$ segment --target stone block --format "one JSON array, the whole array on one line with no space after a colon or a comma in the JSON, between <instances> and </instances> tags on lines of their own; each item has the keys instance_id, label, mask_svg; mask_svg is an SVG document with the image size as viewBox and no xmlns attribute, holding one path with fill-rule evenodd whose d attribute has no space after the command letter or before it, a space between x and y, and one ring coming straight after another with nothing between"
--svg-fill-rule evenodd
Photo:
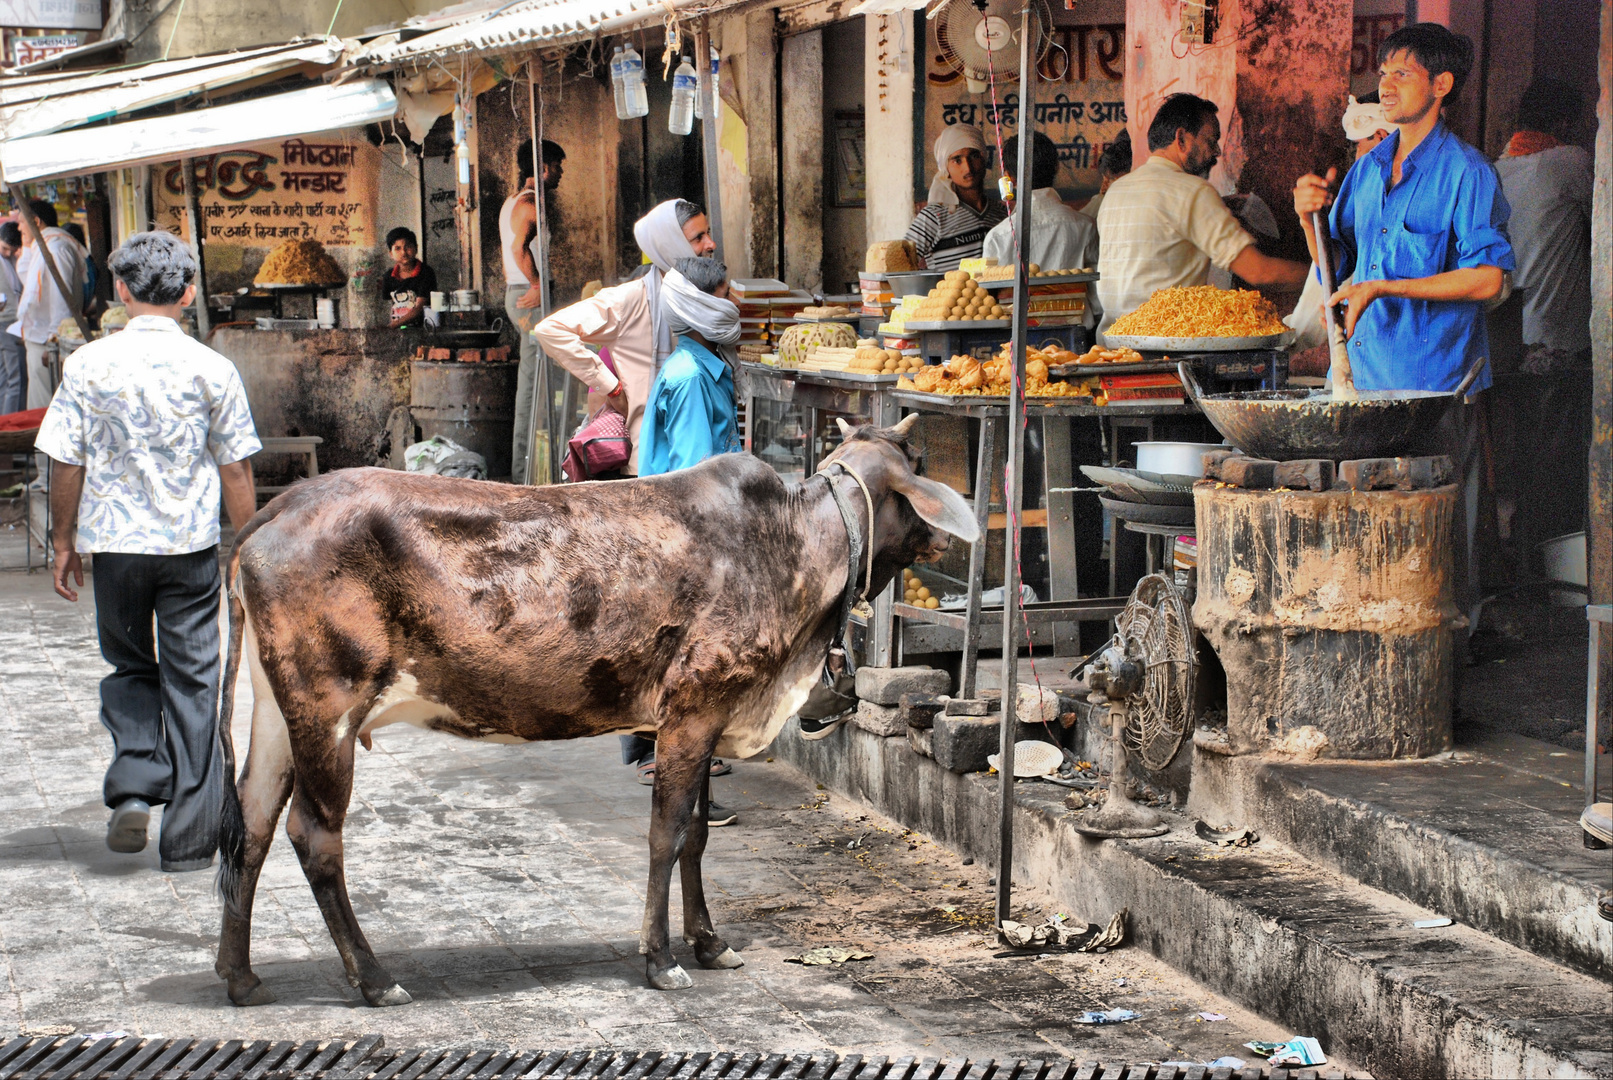
<instances>
[{"instance_id":1,"label":"stone block","mask_svg":"<svg viewBox=\"0 0 1613 1080\"><path fill-rule=\"evenodd\" d=\"M945 695L907 693L902 695L900 706L904 720L910 728L927 729L931 727L935 716L944 710L946 704L950 699Z\"/></svg>"},{"instance_id":2,"label":"stone block","mask_svg":"<svg viewBox=\"0 0 1613 1080\"><path fill-rule=\"evenodd\" d=\"M1454 466L1451 458L1443 454L1427 457L1358 459L1342 462L1339 467L1337 486L1358 490L1425 490L1451 484L1455 479Z\"/></svg>"},{"instance_id":3,"label":"stone block","mask_svg":"<svg viewBox=\"0 0 1613 1080\"><path fill-rule=\"evenodd\" d=\"M1000 720L996 718L943 715L936 717L930 736L932 755L940 766L957 773L981 772L988 768L987 756L998 751L1000 742Z\"/></svg>"},{"instance_id":4,"label":"stone block","mask_svg":"<svg viewBox=\"0 0 1613 1080\"><path fill-rule=\"evenodd\" d=\"M1335 477L1335 464L1329 459L1305 459L1278 463L1274 473L1275 486L1297 490L1324 491L1332 488Z\"/></svg>"},{"instance_id":5,"label":"stone block","mask_svg":"<svg viewBox=\"0 0 1613 1080\"><path fill-rule=\"evenodd\" d=\"M1220 449L1207 452L1203 455L1203 475L1205 479L1215 480L1221 478L1220 471L1222 464L1227 460L1235 456L1239 456L1239 452L1233 449Z\"/></svg>"},{"instance_id":6,"label":"stone block","mask_svg":"<svg viewBox=\"0 0 1613 1080\"><path fill-rule=\"evenodd\" d=\"M957 716L984 717L997 710L997 704L981 698L969 699L955 699L948 700L943 711L946 716Z\"/></svg>"},{"instance_id":7,"label":"stone block","mask_svg":"<svg viewBox=\"0 0 1613 1080\"><path fill-rule=\"evenodd\" d=\"M950 688L950 676L946 671L925 667L899 667L893 668L863 667L858 669L856 676L856 692L860 699L881 705L894 706L900 704L901 696L906 693L927 694L945 694Z\"/></svg>"},{"instance_id":8,"label":"stone block","mask_svg":"<svg viewBox=\"0 0 1613 1080\"><path fill-rule=\"evenodd\" d=\"M900 707L882 705L862 699L849 721L854 725L877 736L886 737L901 735L907 731L907 723Z\"/></svg>"},{"instance_id":9,"label":"stone block","mask_svg":"<svg viewBox=\"0 0 1613 1080\"><path fill-rule=\"evenodd\" d=\"M1222 461L1219 469L1220 479L1224 482L1241 488L1266 490L1274 487L1275 473L1278 462L1267 459L1260 459L1243 456L1235 456Z\"/></svg>"},{"instance_id":10,"label":"stone block","mask_svg":"<svg viewBox=\"0 0 1613 1080\"><path fill-rule=\"evenodd\" d=\"M929 728L922 729L910 727L907 730L907 739L910 746L917 754L929 758L933 757L931 745L933 733Z\"/></svg>"}]
</instances>

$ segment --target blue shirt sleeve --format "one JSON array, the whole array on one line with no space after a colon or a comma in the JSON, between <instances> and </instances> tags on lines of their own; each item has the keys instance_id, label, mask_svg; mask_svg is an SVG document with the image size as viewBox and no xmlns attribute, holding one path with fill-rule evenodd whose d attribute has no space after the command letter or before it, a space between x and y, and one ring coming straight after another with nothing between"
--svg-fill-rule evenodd
<instances>
[{"instance_id":1,"label":"blue shirt sleeve","mask_svg":"<svg viewBox=\"0 0 1613 1080\"><path fill-rule=\"evenodd\" d=\"M1455 269L1494 266L1506 271L1515 270L1515 257L1505 230L1511 212L1494 168L1486 163L1483 167L1466 169L1459 184L1453 219Z\"/></svg>"}]
</instances>

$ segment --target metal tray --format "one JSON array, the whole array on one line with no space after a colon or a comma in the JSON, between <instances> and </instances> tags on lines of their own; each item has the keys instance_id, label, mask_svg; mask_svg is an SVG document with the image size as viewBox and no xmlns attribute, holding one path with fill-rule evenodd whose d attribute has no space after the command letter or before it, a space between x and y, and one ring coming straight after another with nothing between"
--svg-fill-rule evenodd
<instances>
[{"instance_id":1,"label":"metal tray","mask_svg":"<svg viewBox=\"0 0 1613 1080\"><path fill-rule=\"evenodd\" d=\"M1195 524L1195 508L1191 505L1163 505L1132 502L1112 498L1099 494L1099 501L1115 517L1121 520L1149 524L1174 526L1192 529Z\"/></svg>"},{"instance_id":2,"label":"metal tray","mask_svg":"<svg viewBox=\"0 0 1613 1080\"><path fill-rule=\"evenodd\" d=\"M909 321L905 324L906 330L924 332L973 330L984 329L1007 329L1010 325L1010 320L1005 318L1000 320L950 321L941 322Z\"/></svg>"},{"instance_id":3,"label":"metal tray","mask_svg":"<svg viewBox=\"0 0 1613 1080\"><path fill-rule=\"evenodd\" d=\"M792 317L780 321L798 324L809 324L830 323L853 324L860 322L862 316L855 314L826 318L814 318Z\"/></svg>"},{"instance_id":4,"label":"metal tray","mask_svg":"<svg viewBox=\"0 0 1613 1080\"><path fill-rule=\"evenodd\" d=\"M1081 470L1088 478L1104 486L1115 497L1129 503L1176 506L1190 506L1194 503L1191 484L1156 481L1134 469L1081 465Z\"/></svg>"},{"instance_id":5,"label":"metal tray","mask_svg":"<svg viewBox=\"0 0 1613 1080\"><path fill-rule=\"evenodd\" d=\"M1086 273L1033 277L1028 280L1032 286L1052 285L1096 282L1102 277L1098 271ZM1015 285L1014 279L1010 278L999 281L984 281L976 279L977 283L986 291L996 291L1003 290L1014 291Z\"/></svg>"},{"instance_id":6,"label":"metal tray","mask_svg":"<svg viewBox=\"0 0 1613 1080\"><path fill-rule=\"evenodd\" d=\"M894 384L899 378L899 374L878 374L842 371L827 371L804 368L784 369L792 370L802 377L811 377L824 378L836 381L883 384Z\"/></svg>"},{"instance_id":7,"label":"metal tray","mask_svg":"<svg viewBox=\"0 0 1613 1080\"><path fill-rule=\"evenodd\" d=\"M1289 330L1279 334L1238 337L1163 337L1103 334L1104 342L1110 347L1128 347L1141 351L1164 352L1220 352L1280 348L1292 345L1296 337L1294 330Z\"/></svg>"},{"instance_id":8,"label":"metal tray","mask_svg":"<svg viewBox=\"0 0 1613 1080\"><path fill-rule=\"evenodd\" d=\"M252 284L245 295L249 295L254 290L269 290L273 292L294 293L302 292L309 293L345 288L346 281L341 283L325 285L321 284L257 283Z\"/></svg>"},{"instance_id":9,"label":"metal tray","mask_svg":"<svg viewBox=\"0 0 1613 1080\"><path fill-rule=\"evenodd\" d=\"M1087 364L1073 363L1050 366L1049 371L1050 375L1070 378L1083 378L1102 375L1154 373L1176 373L1176 360L1162 360L1125 363L1093 363Z\"/></svg>"},{"instance_id":10,"label":"metal tray","mask_svg":"<svg viewBox=\"0 0 1613 1080\"><path fill-rule=\"evenodd\" d=\"M258 329L275 331L286 330L316 330L320 328L317 319L304 319L261 317L254 319Z\"/></svg>"}]
</instances>

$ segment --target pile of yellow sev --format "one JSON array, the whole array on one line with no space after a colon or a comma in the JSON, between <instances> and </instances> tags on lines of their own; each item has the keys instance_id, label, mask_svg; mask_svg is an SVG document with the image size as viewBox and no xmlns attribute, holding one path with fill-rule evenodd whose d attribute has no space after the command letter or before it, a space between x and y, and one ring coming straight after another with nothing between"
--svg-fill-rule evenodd
<instances>
[{"instance_id":1,"label":"pile of yellow sev","mask_svg":"<svg viewBox=\"0 0 1613 1080\"><path fill-rule=\"evenodd\" d=\"M1207 285L1156 290L1144 304L1116 321L1107 332L1127 336L1169 337L1238 337L1280 334L1287 329L1270 302L1254 290L1224 290Z\"/></svg>"}]
</instances>

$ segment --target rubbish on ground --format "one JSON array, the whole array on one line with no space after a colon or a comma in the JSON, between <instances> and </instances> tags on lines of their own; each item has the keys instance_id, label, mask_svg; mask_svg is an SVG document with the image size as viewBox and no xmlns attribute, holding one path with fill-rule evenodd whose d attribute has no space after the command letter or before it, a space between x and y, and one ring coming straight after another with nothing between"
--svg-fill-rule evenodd
<instances>
[{"instance_id":1,"label":"rubbish on ground","mask_svg":"<svg viewBox=\"0 0 1613 1080\"><path fill-rule=\"evenodd\" d=\"M1452 921L1450 918L1441 917L1414 921L1414 928L1438 928L1452 925Z\"/></svg>"},{"instance_id":2,"label":"rubbish on ground","mask_svg":"<svg viewBox=\"0 0 1613 1080\"><path fill-rule=\"evenodd\" d=\"M1094 790L1076 790L1067 795L1064 800L1065 808L1073 810L1080 810L1090 806L1101 805L1106 791L1100 789L1096 789L1093 783ZM1069 782L1050 777L1046 779L1053 780L1063 786L1076 786ZM1083 783L1082 787L1090 786Z\"/></svg>"},{"instance_id":3,"label":"rubbish on ground","mask_svg":"<svg viewBox=\"0 0 1613 1080\"><path fill-rule=\"evenodd\" d=\"M1005 919L999 928L1005 944L1015 948L1030 948L1048 946L1070 948L1082 952L1103 952L1120 945L1124 942L1129 909L1120 909L1103 929L1094 923L1070 924L1062 914L1056 915L1038 926Z\"/></svg>"},{"instance_id":4,"label":"rubbish on ground","mask_svg":"<svg viewBox=\"0 0 1613 1080\"><path fill-rule=\"evenodd\" d=\"M1199 1019L1204 1022L1213 1022L1226 1020L1228 1016L1218 1013L1202 1011L1197 1014Z\"/></svg>"},{"instance_id":5,"label":"rubbish on ground","mask_svg":"<svg viewBox=\"0 0 1613 1080\"><path fill-rule=\"evenodd\" d=\"M1113 983L1117 986L1123 987L1127 985L1127 980L1123 978L1116 978Z\"/></svg>"},{"instance_id":6,"label":"rubbish on ground","mask_svg":"<svg viewBox=\"0 0 1613 1080\"><path fill-rule=\"evenodd\" d=\"M408 446L404 452L406 472L474 479L487 479L487 459L442 436L434 437Z\"/></svg>"},{"instance_id":7,"label":"rubbish on ground","mask_svg":"<svg viewBox=\"0 0 1613 1080\"><path fill-rule=\"evenodd\" d=\"M1219 1068L1242 1069L1246 1064L1245 1060L1240 1058L1228 1055L1216 1059L1206 1063L1207 1067L1214 1069Z\"/></svg>"},{"instance_id":8,"label":"rubbish on ground","mask_svg":"<svg viewBox=\"0 0 1613 1080\"><path fill-rule=\"evenodd\" d=\"M1091 940L1078 946L1078 952L1103 952L1110 948L1116 948L1123 944L1126 934L1126 924L1129 917L1129 909L1121 908L1112 918L1103 931Z\"/></svg>"},{"instance_id":9,"label":"rubbish on ground","mask_svg":"<svg viewBox=\"0 0 1613 1080\"><path fill-rule=\"evenodd\" d=\"M1307 1037L1295 1037L1284 1043L1270 1042L1246 1042L1244 1046L1268 1058L1268 1063L1274 1065L1293 1065L1308 1066L1325 1064L1327 1060L1317 1040Z\"/></svg>"},{"instance_id":10,"label":"rubbish on ground","mask_svg":"<svg viewBox=\"0 0 1613 1080\"><path fill-rule=\"evenodd\" d=\"M1118 1008L1105 1011L1086 1011L1077 1019L1077 1023L1086 1024L1106 1024L1127 1022L1139 1018L1140 1014L1130 1010Z\"/></svg>"},{"instance_id":11,"label":"rubbish on ground","mask_svg":"<svg viewBox=\"0 0 1613 1080\"><path fill-rule=\"evenodd\" d=\"M853 961L862 961L874 959L874 954L836 946L824 946L806 951L800 955L785 958L784 963L794 963L810 966L819 966L837 964Z\"/></svg>"},{"instance_id":12,"label":"rubbish on ground","mask_svg":"<svg viewBox=\"0 0 1613 1080\"><path fill-rule=\"evenodd\" d=\"M1217 829L1200 820L1195 823L1195 832L1201 839L1219 846L1247 847L1259 842L1259 835L1253 829L1232 825Z\"/></svg>"}]
</instances>

